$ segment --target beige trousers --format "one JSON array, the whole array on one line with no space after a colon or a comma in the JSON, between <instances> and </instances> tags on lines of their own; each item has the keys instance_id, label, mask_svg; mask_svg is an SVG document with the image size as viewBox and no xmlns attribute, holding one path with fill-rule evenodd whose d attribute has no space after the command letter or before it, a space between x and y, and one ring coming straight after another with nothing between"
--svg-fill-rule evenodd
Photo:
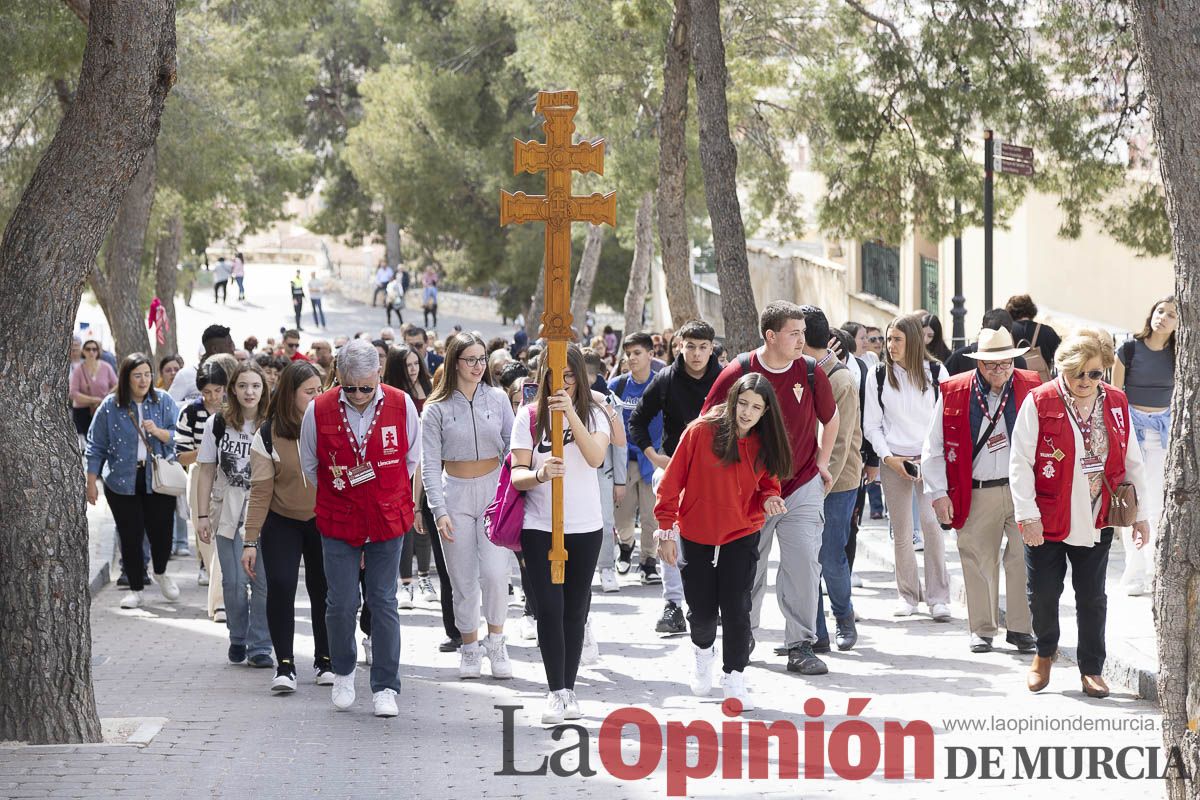
<instances>
[{"instance_id":1,"label":"beige trousers","mask_svg":"<svg viewBox=\"0 0 1200 800\"><path fill-rule=\"evenodd\" d=\"M196 535L196 541L198 552L204 564L210 580L207 596L207 613L210 618L214 616L216 609L224 607L222 583L222 574L219 560L216 556L215 543L211 541L207 544L203 542ZM191 523L193 532L197 529L197 507L199 468L199 464L194 464L189 470L189 504L191 512Z\"/></svg>"},{"instance_id":2,"label":"beige trousers","mask_svg":"<svg viewBox=\"0 0 1200 800\"><path fill-rule=\"evenodd\" d=\"M653 535L658 525L653 515L656 498L653 488L643 481L638 462L633 460L628 463L628 474L625 494L621 502L615 506L614 514L619 540L622 544L631 545L634 540L635 517L640 515L640 556L642 563L655 555L656 545Z\"/></svg>"},{"instance_id":3,"label":"beige trousers","mask_svg":"<svg viewBox=\"0 0 1200 800\"><path fill-rule=\"evenodd\" d=\"M1015 512L1009 486L972 490L970 513L958 535L957 541L967 598L969 630L978 636L991 638L996 636L999 625L999 574L1002 546L1006 591L1006 628L1011 633L1031 633L1032 629L1026 591L1027 583L1023 543L1016 523Z\"/></svg>"},{"instance_id":4,"label":"beige trousers","mask_svg":"<svg viewBox=\"0 0 1200 800\"><path fill-rule=\"evenodd\" d=\"M944 533L938 523L929 498L924 493L922 480L914 481L899 475L887 465L880 468L882 488L893 530L896 581L899 598L914 606L925 600L930 608L940 604L949 605L949 582L944 549ZM917 494L921 528L924 541L925 588L923 592L913 544L913 494Z\"/></svg>"}]
</instances>

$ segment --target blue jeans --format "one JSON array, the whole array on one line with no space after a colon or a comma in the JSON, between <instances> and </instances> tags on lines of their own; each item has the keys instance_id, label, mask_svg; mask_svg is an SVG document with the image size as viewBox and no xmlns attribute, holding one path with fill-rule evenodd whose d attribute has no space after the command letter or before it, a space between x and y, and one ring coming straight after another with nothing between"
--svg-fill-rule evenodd
<instances>
[{"instance_id":1,"label":"blue jeans","mask_svg":"<svg viewBox=\"0 0 1200 800\"><path fill-rule=\"evenodd\" d=\"M844 491L831 493L824 498L825 523L819 559L822 571L822 576L835 618L840 619L853 616L851 597L850 570L845 550L850 531L850 523L857 497L857 488ZM818 601L816 624L818 641L827 641L829 637L824 615L823 596Z\"/></svg>"},{"instance_id":2,"label":"blue jeans","mask_svg":"<svg viewBox=\"0 0 1200 800\"><path fill-rule=\"evenodd\" d=\"M188 536L188 519L180 514L177 506L176 512L174 518L173 544L173 548L187 548L189 543Z\"/></svg>"},{"instance_id":3,"label":"blue jeans","mask_svg":"<svg viewBox=\"0 0 1200 800\"><path fill-rule=\"evenodd\" d=\"M881 515L884 510L884 505L880 482L868 483L866 488L870 511L872 515Z\"/></svg>"},{"instance_id":4,"label":"blue jeans","mask_svg":"<svg viewBox=\"0 0 1200 800\"><path fill-rule=\"evenodd\" d=\"M244 283L244 276L238 276L233 278L238 285L239 295L239 299L245 298Z\"/></svg>"},{"instance_id":5,"label":"blue jeans","mask_svg":"<svg viewBox=\"0 0 1200 800\"><path fill-rule=\"evenodd\" d=\"M396 596L403 537L369 542L360 547L354 547L341 540L325 537L323 541L323 556L327 586L326 620L333 672L338 675L354 674L357 657L356 640L356 621L360 595L359 586L360 560L365 558L365 581L366 601L371 611L371 635L373 656L370 677L371 692L388 689L400 692L399 662L401 630Z\"/></svg>"},{"instance_id":6,"label":"blue jeans","mask_svg":"<svg viewBox=\"0 0 1200 800\"><path fill-rule=\"evenodd\" d=\"M314 324L320 327L325 327L326 325L325 316L323 311L322 298L310 298L312 309Z\"/></svg>"},{"instance_id":7,"label":"blue jeans","mask_svg":"<svg viewBox=\"0 0 1200 800\"><path fill-rule=\"evenodd\" d=\"M231 644L246 646L248 656L262 654L271 655L272 649L266 612L267 598L266 569L260 558L255 570L256 576L252 582L242 567L243 539L240 532L232 539L214 534L215 544L222 572L222 585L226 615L226 623Z\"/></svg>"},{"instance_id":8,"label":"blue jeans","mask_svg":"<svg viewBox=\"0 0 1200 800\"><path fill-rule=\"evenodd\" d=\"M1149 413L1130 407L1131 422L1140 445L1144 445L1148 434L1156 434L1159 438L1163 451L1168 449L1171 420L1171 412L1169 408L1163 411L1155 413Z\"/></svg>"}]
</instances>

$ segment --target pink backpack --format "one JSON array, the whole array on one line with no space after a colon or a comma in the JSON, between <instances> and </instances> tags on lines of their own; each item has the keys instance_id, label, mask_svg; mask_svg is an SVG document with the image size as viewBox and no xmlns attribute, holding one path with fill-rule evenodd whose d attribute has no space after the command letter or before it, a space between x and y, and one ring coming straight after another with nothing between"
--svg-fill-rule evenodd
<instances>
[{"instance_id":1,"label":"pink backpack","mask_svg":"<svg viewBox=\"0 0 1200 800\"><path fill-rule=\"evenodd\" d=\"M490 541L494 544L517 552L521 551L520 537L524 524L525 498L524 492L517 490L512 482L512 454L510 450L502 464L494 500L487 508L484 515L486 532ZM531 439L536 437L536 423L534 414L531 410L530 419Z\"/></svg>"}]
</instances>

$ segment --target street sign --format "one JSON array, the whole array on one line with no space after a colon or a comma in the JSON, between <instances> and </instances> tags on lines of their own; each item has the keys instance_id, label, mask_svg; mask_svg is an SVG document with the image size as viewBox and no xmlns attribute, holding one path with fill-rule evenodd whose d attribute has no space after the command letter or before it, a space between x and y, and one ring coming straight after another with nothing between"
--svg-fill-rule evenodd
<instances>
[{"instance_id":1,"label":"street sign","mask_svg":"<svg viewBox=\"0 0 1200 800\"><path fill-rule=\"evenodd\" d=\"M992 155L995 160L997 171L1006 174L1028 176L1034 174L1034 152L1033 148L1008 143L997 139L992 139Z\"/></svg>"},{"instance_id":2,"label":"street sign","mask_svg":"<svg viewBox=\"0 0 1200 800\"><path fill-rule=\"evenodd\" d=\"M1012 174L1016 175L1029 176L1034 173L1034 168L1032 162L1018 161L1012 161L1004 159L999 162L999 167L998 171L1005 174Z\"/></svg>"}]
</instances>

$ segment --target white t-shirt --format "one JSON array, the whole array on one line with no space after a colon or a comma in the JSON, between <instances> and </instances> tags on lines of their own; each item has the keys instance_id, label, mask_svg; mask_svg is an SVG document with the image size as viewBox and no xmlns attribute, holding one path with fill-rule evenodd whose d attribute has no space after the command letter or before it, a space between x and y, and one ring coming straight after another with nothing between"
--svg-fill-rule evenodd
<instances>
[{"instance_id":1,"label":"white t-shirt","mask_svg":"<svg viewBox=\"0 0 1200 800\"><path fill-rule=\"evenodd\" d=\"M250 454L255 432L254 423L246 422L240 431L226 426L225 434L219 446L214 437L213 426L218 415L214 414L205 421L197 456L197 463L217 463L217 470L210 507L210 518L217 534L226 538L233 538L244 526L246 507L249 497L251 469L250 464Z\"/></svg>"},{"instance_id":2,"label":"white t-shirt","mask_svg":"<svg viewBox=\"0 0 1200 800\"><path fill-rule=\"evenodd\" d=\"M597 471L586 462L575 442L569 427L564 424L564 534L595 532L604 528ZM530 420L537 406L530 404L519 409L512 428L511 450L532 450L532 469L537 470L551 457L551 444L547 434L537 446L533 447ZM525 529L548 531L552 530L552 483L548 481L532 488L525 493ZM611 430L607 417L601 408L597 407L592 414L590 430L611 435Z\"/></svg>"}]
</instances>

